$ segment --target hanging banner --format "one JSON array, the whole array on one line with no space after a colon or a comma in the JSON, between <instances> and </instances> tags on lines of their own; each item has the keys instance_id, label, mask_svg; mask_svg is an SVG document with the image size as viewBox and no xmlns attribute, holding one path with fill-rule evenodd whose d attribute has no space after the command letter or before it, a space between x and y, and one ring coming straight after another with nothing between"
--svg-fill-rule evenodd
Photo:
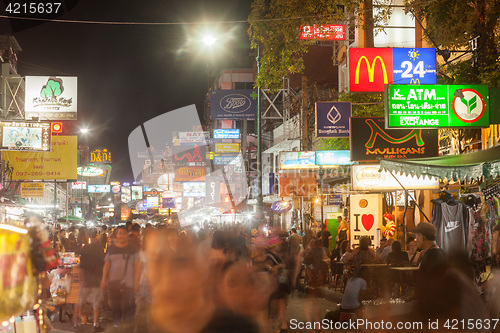
<instances>
[{"instance_id":1,"label":"hanging banner","mask_svg":"<svg viewBox=\"0 0 500 333\"><path fill-rule=\"evenodd\" d=\"M435 48L349 48L349 83L350 91L355 92L384 92L384 84L436 84L436 53Z\"/></svg>"},{"instance_id":2,"label":"hanging banner","mask_svg":"<svg viewBox=\"0 0 500 333\"><path fill-rule=\"evenodd\" d=\"M316 137L349 137L350 129L349 119L351 116L351 102L316 102Z\"/></svg>"},{"instance_id":3,"label":"hanging banner","mask_svg":"<svg viewBox=\"0 0 500 333\"><path fill-rule=\"evenodd\" d=\"M77 136L54 136L52 139L52 148L50 152L18 152L8 151L3 154L5 161L9 163L13 168L12 175L12 180L49 180L60 179L69 180L77 178Z\"/></svg>"},{"instance_id":4,"label":"hanging banner","mask_svg":"<svg viewBox=\"0 0 500 333\"><path fill-rule=\"evenodd\" d=\"M382 221L383 206L382 205L383 194L353 194L349 196L350 204L350 217L349 221L350 233L349 231L350 239L350 243L354 247L359 244L359 239L364 236L369 237L374 245L378 227L380 228Z\"/></svg>"},{"instance_id":5,"label":"hanging banner","mask_svg":"<svg viewBox=\"0 0 500 333\"><path fill-rule=\"evenodd\" d=\"M257 119L257 90L239 90L210 90L210 115L212 119Z\"/></svg>"},{"instance_id":6,"label":"hanging banner","mask_svg":"<svg viewBox=\"0 0 500 333\"><path fill-rule=\"evenodd\" d=\"M49 151L51 147L51 122L25 122L13 121L11 122L0 122L0 150L17 150L22 151L26 150L35 151Z\"/></svg>"},{"instance_id":7,"label":"hanging banner","mask_svg":"<svg viewBox=\"0 0 500 333\"><path fill-rule=\"evenodd\" d=\"M45 120L77 120L77 77L59 77L37 76L26 76L25 81L25 118L30 119L34 117Z\"/></svg>"},{"instance_id":8,"label":"hanging banner","mask_svg":"<svg viewBox=\"0 0 500 333\"><path fill-rule=\"evenodd\" d=\"M455 128L476 127L489 127L489 90L487 85L425 85L420 86L408 85L387 85L385 92L385 115L388 128L438 128L451 127Z\"/></svg>"},{"instance_id":9,"label":"hanging banner","mask_svg":"<svg viewBox=\"0 0 500 333\"><path fill-rule=\"evenodd\" d=\"M350 149L352 161L375 161L381 159L397 158L402 159L422 157L434 157L438 156L438 133L437 129L385 129L385 119L378 117L369 118L355 117L351 117L351 128Z\"/></svg>"},{"instance_id":10,"label":"hanging banner","mask_svg":"<svg viewBox=\"0 0 500 333\"><path fill-rule=\"evenodd\" d=\"M44 192L44 183L21 183L21 198L43 198L45 193Z\"/></svg>"}]
</instances>

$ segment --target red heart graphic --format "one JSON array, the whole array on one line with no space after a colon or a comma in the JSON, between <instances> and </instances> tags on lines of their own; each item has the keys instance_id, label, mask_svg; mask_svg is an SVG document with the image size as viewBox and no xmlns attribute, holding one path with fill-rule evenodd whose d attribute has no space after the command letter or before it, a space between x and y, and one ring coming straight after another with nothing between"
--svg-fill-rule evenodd
<instances>
[{"instance_id":1,"label":"red heart graphic","mask_svg":"<svg viewBox=\"0 0 500 333\"><path fill-rule=\"evenodd\" d=\"M370 230L374 223L374 216L371 214L363 214L361 219L362 221L362 223L365 229L368 231Z\"/></svg>"}]
</instances>

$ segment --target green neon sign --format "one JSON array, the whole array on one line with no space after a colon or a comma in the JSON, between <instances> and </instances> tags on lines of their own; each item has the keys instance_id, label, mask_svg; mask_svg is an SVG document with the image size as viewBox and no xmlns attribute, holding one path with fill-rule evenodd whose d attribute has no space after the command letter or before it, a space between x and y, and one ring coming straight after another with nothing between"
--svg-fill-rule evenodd
<instances>
[{"instance_id":1,"label":"green neon sign","mask_svg":"<svg viewBox=\"0 0 500 333\"><path fill-rule=\"evenodd\" d=\"M453 127L457 128L464 127L489 127L489 90L487 85L385 85L385 113L387 128L434 128Z\"/></svg>"}]
</instances>

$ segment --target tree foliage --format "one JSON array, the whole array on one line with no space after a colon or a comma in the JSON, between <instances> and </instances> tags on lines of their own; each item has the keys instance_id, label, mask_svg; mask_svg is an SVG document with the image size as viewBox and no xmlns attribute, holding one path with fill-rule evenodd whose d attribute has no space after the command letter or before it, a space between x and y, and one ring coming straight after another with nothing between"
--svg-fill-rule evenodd
<instances>
[{"instance_id":1,"label":"tree foliage","mask_svg":"<svg viewBox=\"0 0 500 333\"><path fill-rule=\"evenodd\" d=\"M354 24L354 20L360 4L366 0L253 0L252 9L249 19L250 27L248 31L253 49L260 48L260 70L255 82L258 86L271 89L279 89L282 84L282 77L291 74L302 73L304 67L303 56L316 41L299 39L302 25L342 23ZM373 0L373 4L378 8L377 14L373 21L377 25L387 21L390 11L384 0ZM361 19L360 23L364 24Z\"/></svg>"},{"instance_id":2,"label":"tree foliage","mask_svg":"<svg viewBox=\"0 0 500 333\"><path fill-rule=\"evenodd\" d=\"M457 64L448 65L440 70L446 74L447 83L485 83L498 88L500 80L500 72L498 40L500 7L500 0L476 0L472 1L458 0L406 0L407 9L425 26L425 32L431 41L440 49L461 50L467 49L473 53L469 61L461 62ZM471 41L477 37L477 48L473 51Z\"/></svg>"}]
</instances>

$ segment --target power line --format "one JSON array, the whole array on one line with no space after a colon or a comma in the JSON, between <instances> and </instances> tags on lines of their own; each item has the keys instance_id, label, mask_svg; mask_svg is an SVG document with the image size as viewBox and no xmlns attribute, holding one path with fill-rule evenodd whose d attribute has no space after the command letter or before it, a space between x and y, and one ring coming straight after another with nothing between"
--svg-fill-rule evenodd
<instances>
[{"instance_id":1,"label":"power line","mask_svg":"<svg viewBox=\"0 0 500 333\"><path fill-rule=\"evenodd\" d=\"M60 23L90 24L109 25L158 25L162 26L169 25L196 25L219 24L235 24L239 23L264 22L294 20L312 18L317 18L333 16L334 14L328 15L320 15L304 16L285 18L272 18L266 19L246 20L224 21L212 21L190 22L131 22L109 21L101 21L79 20L46 19L44 18L16 17L5 15L0 15L0 18L11 19L34 21L38 21Z\"/></svg>"}]
</instances>

